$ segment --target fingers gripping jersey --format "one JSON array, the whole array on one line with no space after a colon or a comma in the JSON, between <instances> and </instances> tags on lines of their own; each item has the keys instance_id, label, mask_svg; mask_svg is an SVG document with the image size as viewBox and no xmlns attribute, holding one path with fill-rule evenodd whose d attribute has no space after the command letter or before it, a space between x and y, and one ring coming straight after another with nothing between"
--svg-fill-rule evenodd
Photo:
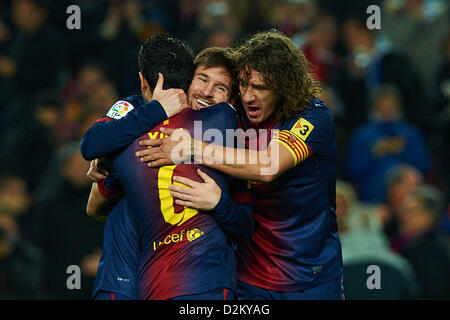
<instances>
[{"instance_id":1,"label":"fingers gripping jersey","mask_svg":"<svg viewBox=\"0 0 450 320\"><path fill-rule=\"evenodd\" d=\"M248 246L239 247L237 259L238 267L238 279L246 283L266 289L284 292L302 290L331 280L342 274L342 263L340 243L337 233L335 208L336 153L333 118L331 112L318 100L314 100L311 105L298 116L283 123L267 122L266 127L271 130L278 129L278 134L271 134L273 143L277 142L290 151L296 165L272 182L265 184L249 181L249 185L253 208L254 232ZM241 120L245 127L250 125L244 114ZM267 136L260 136L259 139L267 139Z\"/></svg>"},{"instance_id":2,"label":"fingers gripping jersey","mask_svg":"<svg viewBox=\"0 0 450 320\"><path fill-rule=\"evenodd\" d=\"M178 296L203 292L220 287L235 288L235 264L233 250L217 221L209 214L175 204L168 188L175 175L184 176L197 181L202 182L196 171L199 166L195 164L183 164L166 166L159 168L150 168L135 157L135 153L140 148L138 141L146 138L159 138L163 136L158 130L162 126L173 128L183 128L194 134L194 120L202 121L202 129L217 128L224 134L225 128L234 129L237 124L235 112L226 104L221 104L198 111L187 109L157 126L136 140L113 160L113 169L120 179L126 195L135 214L138 227L140 252L138 279L138 298L143 299L168 299ZM206 168L201 168L227 193L227 186L225 178L217 172Z\"/></svg>"}]
</instances>

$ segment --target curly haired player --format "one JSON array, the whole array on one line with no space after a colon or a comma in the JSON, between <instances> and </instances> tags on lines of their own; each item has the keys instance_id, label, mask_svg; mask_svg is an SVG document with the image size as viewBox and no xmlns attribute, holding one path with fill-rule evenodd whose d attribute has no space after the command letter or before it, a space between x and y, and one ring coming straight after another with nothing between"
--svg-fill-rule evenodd
<instances>
[{"instance_id":1,"label":"curly haired player","mask_svg":"<svg viewBox=\"0 0 450 320\"><path fill-rule=\"evenodd\" d=\"M238 293L240 299L343 299L342 275L343 271L340 241L338 237L335 209L336 147L333 116L329 109L315 97L320 88L308 72L308 63L302 52L286 37L274 29L253 35L234 50L231 55L237 70L242 108L238 109L241 129L254 129L255 135L246 140L247 150L213 147L205 142L194 140L186 142L193 145L195 160L207 166L247 181L250 190L254 224L254 232L249 243L238 248L237 260L238 272ZM222 202L220 189L211 187L207 188L184 177L174 177L176 181L191 187L170 186L174 196L180 199L177 203L203 210L202 200L208 197ZM150 161L150 167L171 163L170 152L174 145L170 138L145 141L144 145L153 147L141 152L142 161ZM176 131L165 129L164 133L170 135ZM210 181L205 184L215 184Z\"/></svg>"}]
</instances>

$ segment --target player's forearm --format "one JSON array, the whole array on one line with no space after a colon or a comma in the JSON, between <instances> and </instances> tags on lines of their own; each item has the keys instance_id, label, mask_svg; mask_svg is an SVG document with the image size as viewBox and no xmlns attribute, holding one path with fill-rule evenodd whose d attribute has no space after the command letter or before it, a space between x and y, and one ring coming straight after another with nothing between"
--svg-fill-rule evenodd
<instances>
[{"instance_id":1,"label":"player's forearm","mask_svg":"<svg viewBox=\"0 0 450 320\"><path fill-rule=\"evenodd\" d=\"M89 197L87 206L86 211L87 215L97 220L105 222L109 213L112 209L116 201L114 199L103 196L98 187L98 183L93 183Z\"/></svg>"},{"instance_id":2,"label":"player's forearm","mask_svg":"<svg viewBox=\"0 0 450 320\"><path fill-rule=\"evenodd\" d=\"M204 165L232 176L242 179L247 179L268 182L272 181L279 173L276 157L273 157L270 150L256 151L258 150L238 149L221 146L204 142L195 141L194 156L196 161L200 162Z\"/></svg>"},{"instance_id":3,"label":"player's forearm","mask_svg":"<svg viewBox=\"0 0 450 320\"><path fill-rule=\"evenodd\" d=\"M117 151L133 142L137 138L167 118L167 116L162 106L155 100L149 102L140 107L131 111L123 118L115 120L97 122L83 135L80 147L83 157L87 160L91 160L102 157Z\"/></svg>"}]
</instances>

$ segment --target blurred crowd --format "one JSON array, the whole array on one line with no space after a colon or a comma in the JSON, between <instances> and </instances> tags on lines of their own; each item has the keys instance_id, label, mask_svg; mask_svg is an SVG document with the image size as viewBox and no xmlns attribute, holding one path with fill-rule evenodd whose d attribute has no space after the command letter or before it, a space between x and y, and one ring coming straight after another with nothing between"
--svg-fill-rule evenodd
<instances>
[{"instance_id":1,"label":"blurred crowd","mask_svg":"<svg viewBox=\"0 0 450 320\"><path fill-rule=\"evenodd\" d=\"M3 109L0 124L0 299L88 299L101 253L103 224L86 216L85 209L90 189L86 175L89 165L79 154L79 143L83 133L121 97L139 93L137 55L142 41L154 32L167 31L187 41L196 52L210 46L231 47L248 34L271 28L281 29L306 54L312 71L323 86L321 97L334 113L338 146L337 214L344 261L344 284L346 299L450 299L450 291L449 132L450 108L450 49L449 4L444 0L373 0L369 1L293 0L1 0L0 5L0 104ZM368 30L366 8L373 3L381 7L381 30ZM81 290L68 290L66 268L71 265L79 265L82 274ZM81 9L81 29L68 30L66 7L76 3ZM369 265L378 265L381 271L381 289L369 290L366 283Z\"/></svg>"}]
</instances>

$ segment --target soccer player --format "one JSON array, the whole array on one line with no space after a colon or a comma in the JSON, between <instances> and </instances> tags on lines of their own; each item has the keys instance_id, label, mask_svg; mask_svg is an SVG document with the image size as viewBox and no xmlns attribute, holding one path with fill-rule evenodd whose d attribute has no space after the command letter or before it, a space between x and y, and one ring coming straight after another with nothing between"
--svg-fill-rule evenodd
<instances>
[{"instance_id":1,"label":"soccer player","mask_svg":"<svg viewBox=\"0 0 450 320\"><path fill-rule=\"evenodd\" d=\"M212 152L204 152L212 147L203 141L192 141L184 137L183 143L194 146L195 161L241 179L247 179L251 194L254 223L254 232L248 245L239 247L237 256L238 272L238 292L241 299L343 299L342 276L343 272L340 242L338 236L335 210L336 148L333 115L323 102L314 97L319 87L308 72L306 59L301 51L286 37L274 29L254 35L233 51L233 57L237 67L240 94L243 106L240 112L240 124L243 129L256 129L258 143L245 150L223 148L215 146ZM190 186L171 185L172 195L179 198L176 203L203 210L202 199L218 197L215 186L211 180L203 184L181 177L174 177L174 181ZM140 161L150 161L150 167L171 163L170 149L179 143L170 138L143 141L143 145L153 147L139 152ZM167 128L163 133L170 135L178 132Z\"/></svg>"},{"instance_id":2,"label":"soccer player","mask_svg":"<svg viewBox=\"0 0 450 320\"><path fill-rule=\"evenodd\" d=\"M143 127L149 126L153 127L168 116L180 111L186 106L187 102L183 88L187 89L192 77L193 67L193 53L189 46L183 42L165 35L156 35L143 44L139 56L139 63L142 95L132 96L119 101L113 106L105 117L101 119L85 134L81 147L84 156L90 151L88 147L101 149L106 142L104 138L109 138L108 133L120 138L116 130L121 130L125 134L129 133L125 122L117 120L126 116L136 121ZM126 198L120 199L122 193L119 188L114 189L110 186L112 179L104 180L107 172L103 169L96 169L100 164L98 159L91 162L90 172L93 172L90 179L99 183L93 183L92 189L87 208L88 215L105 222L103 249L92 294L93 299L105 300L123 300L136 299L136 277L138 266L138 257L139 253L137 227L134 215ZM148 93L148 83L155 85L156 79L156 70L161 71L169 70L176 67L177 75L169 74L164 80L161 75L158 79L158 90L154 90L152 97ZM148 56L144 53L153 50L153 58L158 58L158 63L146 60ZM182 89L162 90L163 81L168 86L176 86ZM151 75L150 82L144 79L143 72ZM164 58L172 53L177 57ZM148 109L153 112L142 112Z\"/></svg>"},{"instance_id":3,"label":"soccer player","mask_svg":"<svg viewBox=\"0 0 450 320\"><path fill-rule=\"evenodd\" d=\"M230 100L231 97L235 96L230 66L224 56L224 50L217 48L211 48L203 51L198 55L195 61L196 68L193 80L189 88L189 102L194 108L198 109L213 105L218 102ZM226 206L219 210L220 206L215 204L216 210L213 218L220 223L220 227L225 231L227 235L234 239L240 239L248 237L251 232L251 215L248 206L241 215L235 216L231 216L227 213L235 211ZM195 113L195 117L199 117L204 120L204 123L215 121L213 127L226 129L228 127L232 128L233 116L235 122L235 115L230 112L230 107L223 104L221 105L212 107L211 110L206 110ZM122 112L122 116L120 120L112 121L104 125L91 128L89 135L83 138L84 147L88 143L94 145L93 139L98 136L103 140L102 133L116 131L105 127L118 126L113 122L127 122L128 127L135 124L136 117L123 116L125 112ZM171 237L164 239L164 244L173 240L181 241L183 237L189 241L190 236L192 240L192 233L186 234L184 228L179 235L176 234ZM219 288L212 296L211 293L196 294L194 298L218 298L223 297L223 288ZM151 242L144 240L144 247L150 243L152 244L151 250L144 251L144 255L149 256L153 256L157 246L160 247L160 242ZM145 296L142 292L140 298L154 298L161 299L174 296L173 292L166 296L162 295L156 290L154 294ZM204 285L197 288L187 289L186 293L194 293L210 288ZM164 187L158 186L158 188L153 190L154 194L159 195L161 200L154 199L155 203L162 202L161 194ZM147 280L145 288L140 290L141 292L152 291L153 282L159 282L151 280L149 284ZM108 140L113 146L111 149L118 146L114 143L122 143L114 136L108 136ZM99 184L103 195L108 195L109 189L104 185L108 179ZM96 180L102 179L106 176L97 171L92 178ZM141 273L151 274L151 270L155 270L157 264L152 262L150 258L149 264L154 264L148 269L152 269ZM126 238L126 236L117 224L115 234ZM123 217L119 219L115 212L111 212L107 222L114 216L114 220L123 221ZM93 189L91 195L101 199L102 195L99 196L99 190ZM127 284L134 283L128 278L119 277L121 281L125 281ZM233 259L220 262L231 267ZM199 268L197 272L204 273L203 278L207 277L208 272L203 272ZM130 229L131 239L135 239L135 233ZM213 277L212 273L215 269L210 267L209 277ZM196 285L202 281L191 281L191 285ZM183 295L183 289L179 295L185 298L190 296ZM211 256L209 259L212 263L217 262ZM159 181L154 177L147 181ZM207 248L206 244L201 244L200 248ZM176 286L181 286L183 277L180 277L180 283ZM116 254L124 262L123 256ZM121 243L113 242L114 246ZM91 151L95 152L95 145ZM171 196L167 188L167 195ZM165 253L157 253L161 256ZM225 280L228 277L222 275ZM122 205L123 199L118 206ZM91 204L97 201L90 201ZM168 199L164 199L166 204ZM118 265L113 261L113 265ZM229 297L233 296L230 292ZM216 233L220 235L221 231ZM169 292L174 289L168 289ZM106 297L110 296L106 293ZM123 127L123 124L118 125Z\"/></svg>"}]
</instances>

